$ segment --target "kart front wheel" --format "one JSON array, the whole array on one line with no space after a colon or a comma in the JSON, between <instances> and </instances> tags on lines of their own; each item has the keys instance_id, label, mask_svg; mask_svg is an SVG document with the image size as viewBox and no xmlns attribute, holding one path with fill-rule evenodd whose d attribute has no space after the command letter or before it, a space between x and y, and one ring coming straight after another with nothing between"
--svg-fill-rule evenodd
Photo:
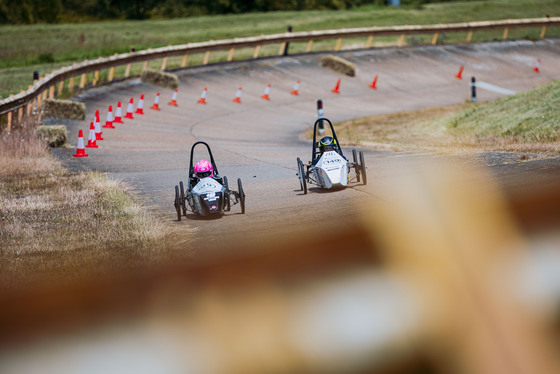
<instances>
[{"instance_id":1,"label":"kart front wheel","mask_svg":"<svg viewBox=\"0 0 560 374\"><path fill-rule=\"evenodd\" d=\"M242 214L245 214L245 196L244 191L242 185L241 179L239 177L237 181L238 183L238 189L240 202Z\"/></svg>"},{"instance_id":2,"label":"kart front wheel","mask_svg":"<svg viewBox=\"0 0 560 374\"><path fill-rule=\"evenodd\" d=\"M299 157L297 159L297 173L300 185L300 190L304 191L303 190L303 184L302 179L303 177L301 171L300 164L302 163Z\"/></svg>"},{"instance_id":3,"label":"kart front wheel","mask_svg":"<svg viewBox=\"0 0 560 374\"><path fill-rule=\"evenodd\" d=\"M352 151L354 166L353 166L355 170L356 174L357 181L359 184L360 180L360 172L361 168L358 162L357 152L354 148Z\"/></svg>"},{"instance_id":4,"label":"kart front wheel","mask_svg":"<svg viewBox=\"0 0 560 374\"><path fill-rule=\"evenodd\" d=\"M181 180L179 185L180 187L180 203L182 209L182 213L186 218L186 211L187 213L186 204L185 194L184 185L182 181Z\"/></svg>"},{"instance_id":5,"label":"kart front wheel","mask_svg":"<svg viewBox=\"0 0 560 374\"><path fill-rule=\"evenodd\" d=\"M298 170L298 175L299 177L301 190L304 191L304 194L307 194L307 183L304 170L304 166L303 163L299 157L297 158Z\"/></svg>"},{"instance_id":6,"label":"kart front wheel","mask_svg":"<svg viewBox=\"0 0 560 374\"><path fill-rule=\"evenodd\" d=\"M224 176L223 179L223 185L225 189L225 197L224 195L225 201L225 206L226 211L230 211L231 207L231 200L228 183L228 180L226 176Z\"/></svg>"},{"instance_id":7,"label":"kart front wheel","mask_svg":"<svg viewBox=\"0 0 560 374\"><path fill-rule=\"evenodd\" d=\"M367 185L367 178L365 161L363 151L360 151L359 154L360 162L360 166L363 182L364 185Z\"/></svg>"},{"instance_id":8,"label":"kart front wheel","mask_svg":"<svg viewBox=\"0 0 560 374\"><path fill-rule=\"evenodd\" d=\"M181 221L181 206L180 199L179 186L176 185L175 188L175 200L174 205L176 209L177 216L177 220L180 221Z\"/></svg>"}]
</instances>

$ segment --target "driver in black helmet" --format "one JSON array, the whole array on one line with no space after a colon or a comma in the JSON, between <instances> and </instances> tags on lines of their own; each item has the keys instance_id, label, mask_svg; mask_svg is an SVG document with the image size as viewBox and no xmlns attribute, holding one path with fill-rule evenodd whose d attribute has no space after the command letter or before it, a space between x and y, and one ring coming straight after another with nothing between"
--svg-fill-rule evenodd
<instances>
[{"instance_id":1,"label":"driver in black helmet","mask_svg":"<svg viewBox=\"0 0 560 374\"><path fill-rule=\"evenodd\" d=\"M319 147L321 155L326 151L335 151L336 149L336 140L333 138L329 136L324 136L319 142Z\"/></svg>"},{"instance_id":2,"label":"driver in black helmet","mask_svg":"<svg viewBox=\"0 0 560 374\"><path fill-rule=\"evenodd\" d=\"M324 153L324 152L333 151L337 151L336 142L335 138L328 136L324 136L326 137L321 138L318 144L320 153L314 161L313 164L315 164L321 157Z\"/></svg>"}]
</instances>

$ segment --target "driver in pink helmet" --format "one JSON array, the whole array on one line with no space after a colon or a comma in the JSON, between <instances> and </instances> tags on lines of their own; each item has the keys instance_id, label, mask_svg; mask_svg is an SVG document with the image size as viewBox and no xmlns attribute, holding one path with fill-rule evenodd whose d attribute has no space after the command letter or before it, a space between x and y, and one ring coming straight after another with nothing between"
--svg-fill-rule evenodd
<instances>
[{"instance_id":1,"label":"driver in pink helmet","mask_svg":"<svg viewBox=\"0 0 560 374\"><path fill-rule=\"evenodd\" d=\"M214 176L213 175L213 167L210 161L206 160L200 160L195 164L194 168L194 172L195 176L199 179L201 179Z\"/></svg>"}]
</instances>

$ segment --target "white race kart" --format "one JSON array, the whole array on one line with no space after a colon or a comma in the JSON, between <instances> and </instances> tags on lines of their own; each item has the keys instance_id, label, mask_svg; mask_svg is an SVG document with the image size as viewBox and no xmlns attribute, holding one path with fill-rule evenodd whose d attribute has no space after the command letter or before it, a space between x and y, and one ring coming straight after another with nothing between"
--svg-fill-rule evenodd
<instances>
[{"instance_id":1,"label":"white race kart","mask_svg":"<svg viewBox=\"0 0 560 374\"><path fill-rule=\"evenodd\" d=\"M341 149L331 121L325 118L321 118L316 121L314 125L312 159L309 164L304 164L298 156L297 161L298 174L301 190L307 195L307 184L315 184L321 188L328 189L339 187L346 187L349 182L362 182L365 186L367 183L367 178L365 162L363 152L352 151L353 161L351 162L346 159ZM317 129L322 120L326 122L330 125L330 127L334 141L333 149L322 153L316 138L317 134Z\"/></svg>"},{"instance_id":2,"label":"white race kart","mask_svg":"<svg viewBox=\"0 0 560 374\"><path fill-rule=\"evenodd\" d=\"M220 215L226 212L230 211L232 205L239 203L241 207L241 213L245 214L245 194L243 190L241 179L237 179L238 191L230 190L228 184L227 176L220 176L211 151L209 145L204 142L200 141L193 144L191 150L190 159L189 174L186 192L182 181L175 188L175 199L174 204L177 214L178 221L180 221L182 216L187 216L188 209L200 216ZM196 145L205 145L208 151L213 169L213 176L205 178L199 180L195 175L193 165L193 156L194 150Z\"/></svg>"}]
</instances>

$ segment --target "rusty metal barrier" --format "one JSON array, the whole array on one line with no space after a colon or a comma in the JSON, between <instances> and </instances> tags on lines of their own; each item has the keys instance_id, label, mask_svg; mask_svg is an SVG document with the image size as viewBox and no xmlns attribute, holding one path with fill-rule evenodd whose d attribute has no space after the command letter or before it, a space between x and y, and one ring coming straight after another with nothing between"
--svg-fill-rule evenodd
<instances>
[{"instance_id":1,"label":"rusty metal barrier","mask_svg":"<svg viewBox=\"0 0 560 374\"><path fill-rule=\"evenodd\" d=\"M202 65L208 64L211 51L228 51L227 61L233 61L235 49L254 47L253 59L258 58L264 45L281 44L278 55L284 55L286 43L308 41L306 53L312 52L313 41L332 39L338 40L332 50L341 51L343 38L368 37L364 48L372 47L373 36L400 35L397 45L402 46L406 35L427 34L434 34L431 43L436 44L441 33L449 33L468 32L465 42L470 42L474 31L497 29L504 29L503 40L507 38L509 29L518 28L541 27L540 37L545 38L547 27L560 25L560 17L545 17L547 18L469 22L450 24L422 25L407 25L379 27L353 28L304 32L294 32L224 40L191 43L145 50L111 56L83 62L59 69L37 81L27 91L8 97L0 102L0 121L5 121L9 132L13 125L22 121L23 117L40 108L44 99L55 97L56 92L61 93L67 80L67 87L72 93L77 87L85 89L88 73L95 73L91 82L94 86L98 83L100 70L109 69L108 83L115 81L115 68L126 64L125 79L130 76L131 64L144 61L143 70L147 68L148 60L162 59L161 70L166 70L168 57L183 56L180 67L186 67L189 54L204 53ZM79 76L79 84L74 80Z\"/></svg>"}]
</instances>

